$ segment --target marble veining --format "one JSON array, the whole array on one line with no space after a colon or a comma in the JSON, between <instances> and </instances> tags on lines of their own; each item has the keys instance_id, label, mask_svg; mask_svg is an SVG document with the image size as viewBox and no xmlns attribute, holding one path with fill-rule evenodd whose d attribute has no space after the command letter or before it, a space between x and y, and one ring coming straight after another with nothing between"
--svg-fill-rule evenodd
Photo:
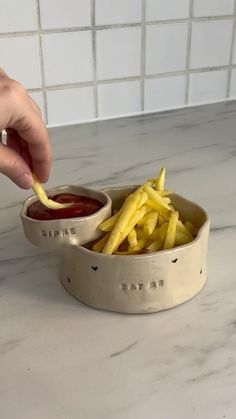
<instances>
[{"instance_id":1,"label":"marble veining","mask_svg":"<svg viewBox=\"0 0 236 419\"><path fill-rule=\"evenodd\" d=\"M170 419L236 419L236 268L235 247L236 169L236 102L228 102L219 104L124 119L51 129L50 134L54 155L52 175L48 187L63 184L81 184L99 188L111 185L138 183L155 174L162 164L168 168L167 182L170 188L197 202L207 210L211 218L211 229L208 264L208 281L201 293L189 302L169 311L147 315L123 315L98 311L81 304L65 292L58 279L58 256L34 248L24 239L19 214L21 203L30 193L19 190L5 177L1 176L0 189L0 362L0 417L4 419Z\"/></svg>"}]
</instances>

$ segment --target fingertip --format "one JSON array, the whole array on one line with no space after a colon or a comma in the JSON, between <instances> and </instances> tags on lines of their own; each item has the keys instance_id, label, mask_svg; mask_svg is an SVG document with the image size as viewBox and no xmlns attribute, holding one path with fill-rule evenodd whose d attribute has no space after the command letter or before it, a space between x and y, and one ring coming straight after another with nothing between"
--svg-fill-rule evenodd
<instances>
[{"instance_id":1,"label":"fingertip","mask_svg":"<svg viewBox=\"0 0 236 419\"><path fill-rule=\"evenodd\" d=\"M41 183L45 183L48 181L50 173L50 170L51 164L47 162L46 163L42 162L33 161L33 170L36 175L38 179Z\"/></svg>"},{"instance_id":2,"label":"fingertip","mask_svg":"<svg viewBox=\"0 0 236 419\"><path fill-rule=\"evenodd\" d=\"M31 189L33 185L33 181L32 174L30 172L26 171L21 175L16 178L18 179L13 179L13 180L16 184L16 185L25 190Z\"/></svg>"}]
</instances>

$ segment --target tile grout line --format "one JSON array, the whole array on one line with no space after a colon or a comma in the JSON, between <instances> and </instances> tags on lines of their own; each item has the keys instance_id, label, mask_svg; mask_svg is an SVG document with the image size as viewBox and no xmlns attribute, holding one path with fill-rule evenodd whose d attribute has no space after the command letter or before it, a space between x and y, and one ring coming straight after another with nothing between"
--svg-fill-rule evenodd
<instances>
[{"instance_id":1,"label":"tile grout line","mask_svg":"<svg viewBox=\"0 0 236 419\"><path fill-rule=\"evenodd\" d=\"M87 82L80 82L61 84L47 86L46 89L47 91L54 90L69 89L81 87L85 87L94 86L94 82L92 80ZM107 84L118 83L128 81L141 81L141 76L131 76L129 77L115 78L109 79L105 79L97 80L96 83L97 86ZM186 70L181 70L179 71L174 71L162 73L155 73L148 75L144 75L144 80L159 78L173 77L176 76L186 75ZM198 68L189 70L190 75L191 74L209 72L224 70L228 70L228 65L213 67L203 68ZM40 88L30 88L26 90L29 92L39 92L43 90ZM236 64L232 64L232 68L236 68Z\"/></svg>"},{"instance_id":2,"label":"tile grout line","mask_svg":"<svg viewBox=\"0 0 236 419\"><path fill-rule=\"evenodd\" d=\"M225 94L226 98L229 98L230 96L231 80L232 76L233 60L234 47L235 43L236 29L236 0L234 0L234 18L232 28L232 36L230 50L230 55L228 69L226 86L226 90Z\"/></svg>"},{"instance_id":3,"label":"tile grout line","mask_svg":"<svg viewBox=\"0 0 236 419\"><path fill-rule=\"evenodd\" d=\"M187 104L188 104L189 98L189 92L190 72L190 60L191 48L192 28L193 8L194 5L193 4L194 0L189 0L189 14L188 25L187 44L186 60L185 77L185 99L184 103Z\"/></svg>"},{"instance_id":4,"label":"tile grout line","mask_svg":"<svg viewBox=\"0 0 236 419\"><path fill-rule=\"evenodd\" d=\"M98 104L97 83L97 69L96 48L96 32L95 25L96 21L95 10L95 0L90 0L91 8L91 21L92 27L91 25L92 35L92 52L93 72L93 88L94 108L94 116L96 120L98 117Z\"/></svg>"},{"instance_id":5,"label":"tile grout line","mask_svg":"<svg viewBox=\"0 0 236 419\"><path fill-rule=\"evenodd\" d=\"M37 23L38 31L37 31L39 46L39 59L40 63L41 83L41 89L43 100L44 111L45 117L45 123L47 126L48 122L48 113L47 104L46 91L45 84L44 65L43 54L42 45L41 32L40 34L41 28L40 5L39 0L35 0L36 4Z\"/></svg>"},{"instance_id":6,"label":"tile grout line","mask_svg":"<svg viewBox=\"0 0 236 419\"><path fill-rule=\"evenodd\" d=\"M146 17L146 0L142 0L141 7L142 7L141 28L141 67L140 88L140 95L141 107L141 111L144 111L144 107L145 85L145 71L146 51L146 27L145 23Z\"/></svg>"},{"instance_id":7,"label":"tile grout line","mask_svg":"<svg viewBox=\"0 0 236 419\"><path fill-rule=\"evenodd\" d=\"M31 36L37 34L51 34L58 33L75 32L93 30L93 26L95 30L102 30L122 28L136 27L140 27L142 23L140 22L131 22L129 23L123 23L102 25L98 25L84 26L63 28L43 29L40 26L38 30L27 31L7 32L0 32L0 38L4 38L22 36ZM185 23L189 21L189 18L178 18L174 19L166 19L149 21L145 21L146 26L171 24L178 23ZM206 21L225 20L229 20L235 17L232 13L231 15L209 16L192 17L192 21L197 22ZM38 0L36 0L36 3L39 4Z\"/></svg>"}]
</instances>

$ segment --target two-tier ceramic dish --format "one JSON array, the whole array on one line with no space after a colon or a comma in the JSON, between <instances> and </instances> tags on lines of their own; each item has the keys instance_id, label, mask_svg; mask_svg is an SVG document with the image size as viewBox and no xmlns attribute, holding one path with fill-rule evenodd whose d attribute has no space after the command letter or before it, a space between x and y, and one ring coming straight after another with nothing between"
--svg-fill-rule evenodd
<instances>
[{"instance_id":1,"label":"two-tier ceramic dish","mask_svg":"<svg viewBox=\"0 0 236 419\"><path fill-rule=\"evenodd\" d=\"M29 198L25 201L21 214L25 235L30 242L39 247L47 249L55 250L60 254L61 262L60 274L62 283L67 291L73 296L82 302L95 308L126 313L151 313L174 307L194 297L204 286L207 276L207 254L209 227L209 219L205 211L196 204L176 194L171 194L171 200L183 219L190 220L196 227L198 232L196 238L190 243L168 250L157 251L152 253L126 256L122 255L108 255L91 251L90 243L100 237L101 233L98 228L99 224L109 217L113 209L119 208L127 195L134 190L135 186L124 186L98 191L78 186L61 186L48 191L48 196L53 196L57 193L65 192L81 194L98 199L103 205L101 209L90 216L71 219L43 221L34 220L27 215L28 207L38 199L34 196Z\"/></svg>"}]
</instances>

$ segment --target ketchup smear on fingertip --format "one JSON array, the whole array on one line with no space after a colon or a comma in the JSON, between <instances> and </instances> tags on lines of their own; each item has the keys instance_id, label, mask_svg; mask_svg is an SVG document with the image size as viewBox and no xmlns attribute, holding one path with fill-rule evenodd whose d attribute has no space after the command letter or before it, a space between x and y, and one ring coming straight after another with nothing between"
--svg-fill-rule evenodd
<instances>
[{"instance_id":1,"label":"ketchup smear on fingertip","mask_svg":"<svg viewBox=\"0 0 236 419\"><path fill-rule=\"evenodd\" d=\"M27 216L33 219L38 220L49 220L64 219L81 217L90 215L98 211L103 205L102 203L95 199L84 196L66 193L62 193L57 195L53 197L53 200L60 203L73 203L73 205L67 208L60 209L54 210L48 208L43 205L38 201L30 205L27 212Z\"/></svg>"}]
</instances>

